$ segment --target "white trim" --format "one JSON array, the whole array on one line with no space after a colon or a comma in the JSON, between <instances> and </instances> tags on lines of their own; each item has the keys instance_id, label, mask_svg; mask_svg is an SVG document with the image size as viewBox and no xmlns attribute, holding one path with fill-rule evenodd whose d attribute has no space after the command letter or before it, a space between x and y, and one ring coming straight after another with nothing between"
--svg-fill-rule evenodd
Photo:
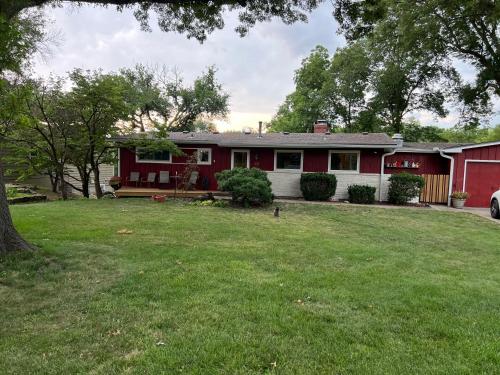
<instances>
[{"instance_id":1,"label":"white trim","mask_svg":"<svg viewBox=\"0 0 500 375\"><path fill-rule=\"evenodd\" d=\"M231 152L231 169L234 169L234 153L237 152L242 153L246 153L247 155L247 164L246 169L250 168L250 150L248 149L232 149Z\"/></svg>"},{"instance_id":2,"label":"white trim","mask_svg":"<svg viewBox=\"0 0 500 375\"><path fill-rule=\"evenodd\" d=\"M442 149L445 152L450 152L452 153L461 152L465 149L469 149L485 147L494 146L500 145L500 141L494 141L492 142L488 142L475 144L462 146Z\"/></svg>"},{"instance_id":3,"label":"white trim","mask_svg":"<svg viewBox=\"0 0 500 375\"><path fill-rule=\"evenodd\" d=\"M360 151L358 150L329 150L328 155L328 172L332 172L336 174L359 174L360 172ZM355 170L335 170L331 169L331 155L333 154L356 154L357 156L357 169Z\"/></svg>"},{"instance_id":4,"label":"white trim","mask_svg":"<svg viewBox=\"0 0 500 375\"><path fill-rule=\"evenodd\" d=\"M198 148L196 149L197 155L197 164L200 165L211 165L212 163L212 149L210 148ZM208 151L209 155L208 156L208 160L209 161L205 162L200 161L200 152L202 152L203 151Z\"/></svg>"},{"instance_id":5,"label":"white trim","mask_svg":"<svg viewBox=\"0 0 500 375\"><path fill-rule=\"evenodd\" d=\"M120 177L121 177L121 156L122 148L118 148L118 161L117 159L118 165L118 171L117 176Z\"/></svg>"},{"instance_id":6,"label":"white trim","mask_svg":"<svg viewBox=\"0 0 500 375\"><path fill-rule=\"evenodd\" d=\"M463 184L462 188L462 192L465 192L466 181L467 173L467 166L469 162L474 163L500 163L500 160L486 160L470 159L466 159L464 165ZM498 142L499 143L500 145L500 142Z\"/></svg>"},{"instance_id":7,"label":"white trim","mask_svg":"<svg viewBox=\"0 0 500 375\"><path fill-rule=\"evenodd\" d=\"M453 188L454 173L455 159L453 156L445 155L443 151L439 150L440 155L444 158L450 160L450 166L449 179L448 192L447 207L451 206L451 196Z\"/></svg>"},{"instance_id":8,"label":"white trim","mask_svg":"<svg viewBox=\"0 0 500 375\"><path fill-rule=\"evenodd\" d=\"M140 147L136 147L135 151L135 155L136 163L141 164L151 163L158 164L172 164L172 153L169 149L169 160L145 160L147 159L140 160L139 158L139 154L138 149L140 149Z\"/></svg>"},{"instance_id":9,"label":"white trim","mask_svg":"<svg viewBox=\"0 0 500 375\"><path fill-rule=\"evenodd\" d=\"M303 150L299 150L281 149L275 149L274 152L274 172L289 172L302 173L303 170L304 152ZM278 151L280 153L299 153L301 154L300 165L300 169L278 169L277 166L277 155Z\"/></svg>"}]
</instances>

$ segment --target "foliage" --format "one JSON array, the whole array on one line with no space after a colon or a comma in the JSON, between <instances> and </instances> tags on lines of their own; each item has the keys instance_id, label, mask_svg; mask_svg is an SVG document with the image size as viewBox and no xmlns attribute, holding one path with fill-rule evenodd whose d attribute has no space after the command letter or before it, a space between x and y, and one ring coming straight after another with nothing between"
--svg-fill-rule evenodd
<instances>
[{"instance_id":1,"label":"foliage","mask_svg":"<svg viewBox=\"0 0 500 375\"><path fill-rule=\"evenodd\" d=\"M446 138L444 129L440 128L436 126L423 126L417 121L414 119L403 123L402 130L402 136L406 142L447 142L448 139Z\"/></svg>"},{"instance_id":2,"label":"foliage","mask_svg":"<svg viewBox=\"0 0 500 375\"><path fill-rule=\"evenodd\" d=\"M422 176L415 175L408 173L399 173L395 174L392 174L389 179L390 184L388 194L388 201L391 203L401 205L407 204L410 200L418 196L419 196L421 190L425 185L425 181Z\"/></svg>"},{"instance_id":3,"label":"foliage","mask_svg":"<svg viewBox=\"0 0 500 375\"><path fill-rule=\"evenodd\" d=\"M245 168L235 168L233 169L220 172L216 174L219 190L229 192L231 193L233 202L245 207L266 205L272 203L273 199L274 199L271 188L271 183L268 178L266 172L256 168L247 169Z\"/></svg>"},{"instance_id":4,"label":"foliage","mask_svg":"<svg viewBox=\"0 0 500 375\"><path fill-rule=\"evenodd\" d=\"M349 203L368 204L373 204L375 201L375 196L376 188L372 186L364 185L351 185L348 187Z\"/></svg>"},{"instance_id":5,"label":"foliage","mask_svg":"<svg viewBox=\"0 0 500 375\"><path fill-rule=\"evenodd\" d=\"M287 97L284 104L279 108L278 112L269 125L268 130L274 132L284 131L303 132L310 132L316 120L328 118L325 111L324 90L325 83L328 79L328 72L330 65L330 60L328 51L325 47L317 46L308 57L302 61L302 66L296 71L294 80L296 87L294 92Z\"/></svg>"},{"instance_id":6,"label":"foliage","mask_svg":"<svg viewBox=\"0 0 500 375\"><path fill-rule=\"evenodd\" d=\"M196 151L187 157L186 164L180 176L180 185L179 185L182 189L187 190L191 187L189 182L191 178L192 173L194 172L198 172L199 171L198 160L198 155Z\"/></svg>"},{"instance_id":7,"label":"foliage","mask_svg":"<svg viewBox=\"0 0 500 375\"><path fill-rule=\"evenodd\" d=\"M469 198L469 193L467 192L455 191L451 194L451 198L461 200L465 200Z\"/></svg>"},{"instance_id":8,"label":"foliage","mask_svg":"<svg viewBox=\"0 0 500 375\"><path fill-rule=\"evenodd\" d=\"M314 201L325 201L329 199L334 196L336 191L337 181L335 175L326 173L302 173L300 181L300 188L302 193L305 200Z\"/></svg>"},{"instance_id":9,"label":"foliage","mask_svg":"<svg viewBox=\"0 0 500 375\"><path fill-rule=\"evenodd\" d=\"M235 30L240 36L245 36L256 23L267 21L277 18L281 19L285 24L307 21L307 13L315 9L322 0L273 0L271 7L268 0L253 0L249 2L232 0L202 1L156 0L137 1L125 0L115 0L111 1L101 0L89 0L85 1L77 0L67 0L68 3L80 5L86 2L105 6L109 4L116 5L118 10L128 7L134 9L134 14L144 30L150 30L149 21L151 12L157 20L160 30L167 32L176 32L182 34L186 34L187 38L193 38L203 42L209 34L224 27L224 16L229 12L237 13L239 22ZM0 12L4 11L10 15L14 15L29 7L40 6L44 4L58 4L57 0L17 0L12 2L8 0L9 6L0 7Z\"/></svg>"},{"instance_id":10,"label":"foliage","mask_svg":"<svg viewBox=\"0 0 500 375\"><path fill-rule=\"evenodd\" d=\"M204 200L200 201L199 200L189 203L194 206L207 207L213 207L224 208L228 206L228 204L226 201L222 200Z\"/></svg>"},{"instance_id":11,"label":"foliage","mask_svg":"<svg viewBox=\"0 0 500 375\"><path fill-rule=\"evenodd\" d=\"M355 43L347 47L337 50L333 56L323 88L323 96L325 99L325 110L327 118L337 120L345 132L352 132L357 130L355 124L361 111L365 110L366 102L366 91L371 72L371 62L365 47L362 43Z\"/></svg>"},{"instance_id":12,"label":"foliage","mask_svg":"<svg viewBox=\"0 0 500 375\"><path fill-rule=\"evenodd\" d=\"M492 93L496 96L500 95L500 66L496 63L500 58L498 39L499 3L493 0L472 1L452 0L429 0L416 2L412 0L396 1L397 0L360 2L353 0L344 0L336 2L335 15L348 39L353 40L381 33L385 34L389 29L387 25L391 25L392 31L396 33L405 46L406 51L414 50L425 55L430 54L436 57L453 55L473 65L478 70L475 86L480 91ZM415 36L424 42L417 46L411 43ZM442 67L446 66L449 62L445 59L440 62Z\"/></svg>"},{"instance_id":13,"label":"foliage","mask_svg":"<svg viewBox=\"0 0 500 375\"><path fill-rule=\"evenodd\" d=\"M159 129L165 131L194 131L199 121L208 121L214 118L223 118L227 115L229 95L224 92L221 85L215 77L216 69L211 67L194 81L193 86L187 86L177 72L169 73L165 67L161 70L150 68L138 64L134 69L122 69L121 73L129 85L128 100L132 110L128 120L133 128L137 128L143 131L154 129Z\"/></svg>"},{"instance_id":14,"label":"foliage","mask_svg":"<svg viewBox=\"0 0 500 375\"><path fill-rule=\"evenodd\" d=\"M13 198L17 196L18 192L16 188L10 187L11 188L7 188L6 191L7 198Z\"/></svg>"}]
</instances>

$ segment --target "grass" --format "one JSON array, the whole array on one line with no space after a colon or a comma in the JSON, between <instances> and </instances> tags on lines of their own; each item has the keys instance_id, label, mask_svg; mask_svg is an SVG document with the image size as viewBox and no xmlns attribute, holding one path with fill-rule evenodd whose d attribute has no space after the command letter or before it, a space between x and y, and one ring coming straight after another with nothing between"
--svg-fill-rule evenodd
<instances>
[{"instance_id":1,"label":"grass","mask_svg":"<svg viewBox=\"0 0 500 375\"><path fill-rule=\"evenodd\" d=\"M18 229L42 250L33 255L21 254L0 258L0 367L5 374L45 373L144 374L259 374L263 373L298 374L420 374L498 373L500 368L500 230L496 224L470 215L415 209L382 209L361 207L284 205L280 221L273 218L272 209L252 210L191 206L181 203L158 204L144 200L111 200L58 202L11 207Z\"/></svg>"}]
</instances>

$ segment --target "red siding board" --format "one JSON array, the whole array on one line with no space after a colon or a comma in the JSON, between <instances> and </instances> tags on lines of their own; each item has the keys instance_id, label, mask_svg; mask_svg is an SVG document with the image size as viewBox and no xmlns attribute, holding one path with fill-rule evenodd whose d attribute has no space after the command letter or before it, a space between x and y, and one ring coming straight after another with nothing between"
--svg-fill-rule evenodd
<instances>
[{"instance_id":1,"label":"red siding board","mask_svg":"<svg viewBox=\"0 0 500 375\"><path fill-rule=\"evenodd\" d=\"M412 162L417 162L421 165L418 169L402 168L385 168L385 173L390 174L404 172L421 175L422 174L449 174L450 161L440 156L440 154L434 153L406 153L400 152L385 158L385 163L391 163L404 161L406 160Z\"/></svg>"},{"instance_id":2,"label":"red siding board","mask_svg":"<svg viewBox=\"0 0 500 375\"><path fill-rule=\"evenodd\" d=\"M500 163L481 163L467 162L467 173L465 190L471 194L470 198L466 202L466 206L477 207L487 207L489 204L489 198L494 190L500 188ZM466 160L491 160L500 161L500 145L489 146L466 149L461 153L456 154L452 154L455 160L454 176L453 181L453 191L461 191L464 187L464 182L465 164Z\"/></svg>"}]
</instances>

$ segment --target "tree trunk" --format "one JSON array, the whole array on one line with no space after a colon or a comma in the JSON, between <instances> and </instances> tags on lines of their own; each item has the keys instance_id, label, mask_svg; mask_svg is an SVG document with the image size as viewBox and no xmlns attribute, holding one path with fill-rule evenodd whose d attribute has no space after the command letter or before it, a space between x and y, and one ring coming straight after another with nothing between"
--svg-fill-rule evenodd
<instances>
[{"instance_id":1,"label":"tree trunk","mask_svg":"<svg viewBox=\"0 0 500 375\"><path fill-rule=\"evenodd\" d=\"M66 182L64 176L64 169L62 169L58 171L58 177L60 184L60 190L61 196L63 200L67 200L68 198L68 194Z\"/></svg>"},{"instance_id":2,"label":"tree trunk","mask_svg":"<svg viewBox=\"0 0 500 375\"><path fill-rule=\"evenodd\" d=\"M3 254L17 250L22 251L29 251L35 249L25 241L19 234L14 227L10 213L7 200L7 196L3 174L3 169L2 162L0 159L0 254Z\"/></svg>"},{"instance_id":3,"label":"tree trunk","mask_svg":"<svg viewBox=\"0 0 500 375\"><path fill-rule=\"evenodd\" d=\"M58 193L57 189L58 187L59 182L57 174L51 173L53 172L48 172L48 173L50 180L52 191L54 193Z\"/></svg>"},{"instance_id":4,"label":"tree trunk","mask_svg":"<svg viewBox=\"0 0 500 375\"><path fill-rule=\"evenodd\" d=\"M94 180L95 192L96 196L98 199L102 198L103 194L100 183L100 176L99 165L98 165L93 168Z\"/></svg>"}]
</instances>

